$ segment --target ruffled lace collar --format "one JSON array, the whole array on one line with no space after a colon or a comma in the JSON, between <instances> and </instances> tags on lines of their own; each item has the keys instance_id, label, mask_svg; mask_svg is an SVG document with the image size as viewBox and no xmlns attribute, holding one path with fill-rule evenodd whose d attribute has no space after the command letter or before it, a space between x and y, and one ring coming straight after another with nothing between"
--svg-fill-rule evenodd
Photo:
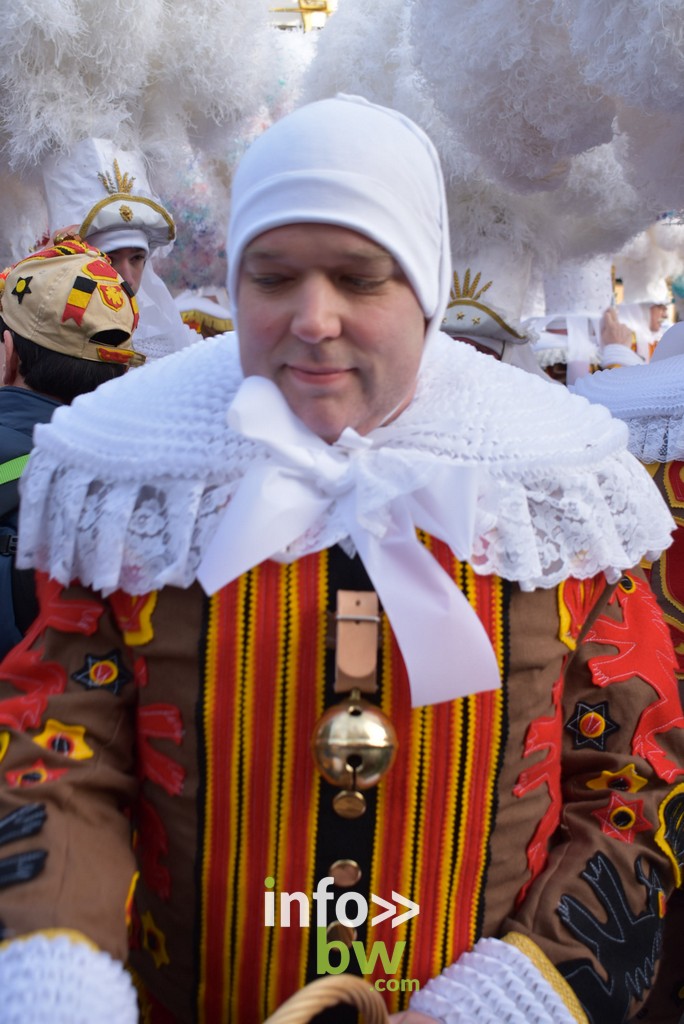
<instances>
[{"instance_id":1,"label":"ruffled lace collar","mask_svg":"<svg viewBox=\"0 0 684 1024\"><path fill-rule=\"evenodd\" d=\"M572 391L606 407L612 415L626 424L629 432L628 447L631 453L643 463L665 462L684 459L684 355L677 355L645 364L602 371L578 379L572 387Z\"/></svg>"},{"instance_id":2,"label":"ruffled lace collar","mask_svg":"<svg viewBox=\"0 0 684 1024\"><path fill-rule=\"evenodd\" d=\"M451 466L477 467L478 491L472 545L466 556L478 573L499 575L528 589L553 586L568 575L587 578L604 569L612 580L643 557L653 558L669 544L673 521L646 471L625 449L627 429L605 410L523 371L504 365L442 335L432 341L413 403L394 423L369 433L363 491L355 496L360 517L370 507L375 515L396 495L414 488L416 472L429 484ZM215 338L135 371L58 410L50 425L36 428L36 448L23 478L19 565L38 567L65 584L74 578L105 592L120 588L139 594L169 584L185 587L193 583L201 556L248 466L271 458L266 448L229 428L225 414L243 378L233 334ZM351 550L347 532L333 505L283 556L293 559L340 542Z\"/></svg>"}]
</instances>

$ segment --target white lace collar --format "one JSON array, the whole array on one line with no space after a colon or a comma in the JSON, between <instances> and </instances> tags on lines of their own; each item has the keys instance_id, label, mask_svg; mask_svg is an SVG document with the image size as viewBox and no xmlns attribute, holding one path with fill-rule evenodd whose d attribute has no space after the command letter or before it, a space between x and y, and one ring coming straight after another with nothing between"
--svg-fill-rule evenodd
<instances>
[{"instance_id":1,"label":"white lace collar","mask_svg":"<svg viewBox=\"0 0 684 1024\"><path fill-rule=\"evenodd\" d=\"M359 516L413 487L417 472L429 483L431 474L452 465L478 467L478 493L471 551L465 553L476 571L518 581L524 589L552 586L569 575L586 578L604 569L612 580L643 557L653 558L669 544L673 521L646 471L626 450L626 428L603 409L568 393L564 388L495 361L441 334L432 343L413 403L392 425L372 431L369 467L362 493L356 494ZM250 463L270 458L263 446L238 435L226 425L226 412L242 379L234 335L223 335L139 369L58 410L49 426L36 427L36 448L23 478L19 565L39 567L65 584L75 577L105 593L120 587L137 594L169 584L188 587L225 507ZM288 552L292 558L348 540L345 526L332 507Z\"/></svg>"},{"instance_id":2,"label":"white lace collar","mask_svg":"<svg viewBox=\"0 0 684 1024\"><path fill-rule=\"evenodd\" d=\"M629 431L628 448L642 463L665 462L684 459L684 355L673 356L643 364L606 370L579 378L571 388L573 392L608 408L613 416L626 423Z\"/></svg>"}]
</instances>

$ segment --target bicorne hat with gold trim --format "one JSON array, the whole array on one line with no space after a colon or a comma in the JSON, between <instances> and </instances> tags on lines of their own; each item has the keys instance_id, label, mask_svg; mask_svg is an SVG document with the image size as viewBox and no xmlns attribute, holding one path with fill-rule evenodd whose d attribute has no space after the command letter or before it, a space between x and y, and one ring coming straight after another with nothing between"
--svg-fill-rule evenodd
<instances>
[{"instance_id":1,"label":"bicorne hat with gold trim","mask_svg":"<svg viewBox=\"0 0 684 1024\"><path fill-rule=\"evenodd\" d=\"M47 159L42 168L50 234L69 228L85 239L91 239L100 248L110 252L115 248L138 245L149 250L174 242L176 232L173 218L154 194L149 184L144 160L139 153L118 149L109 139L87 138L78 142L66 153L60 152ZM115 240L121 244L111 244Z\"/></svg>"},{"instance_id":2,"label":"bicorne hat with gold trim","mask_svg":"<svg viewBox=\"0 0 684 1024\"><path fill-rule=\"evenodd\" d=\"M486 243L466 257L453 260L453 283L442 330L451 335L464 337L485 343L486 339L523 344L530 339L520 322L523 305L528 290L531 270L531 257L529 252L515 253L499 240Z\"/></svg>"}]
</instances>

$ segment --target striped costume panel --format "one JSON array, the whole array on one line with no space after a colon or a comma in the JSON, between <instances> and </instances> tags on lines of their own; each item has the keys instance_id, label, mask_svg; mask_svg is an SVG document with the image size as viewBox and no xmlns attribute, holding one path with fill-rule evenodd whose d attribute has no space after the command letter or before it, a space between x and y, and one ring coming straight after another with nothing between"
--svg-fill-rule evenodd
<instances>
[{"instance_id":1,"label":"striped costume panel","mask_svg":"<svg viewBox=\"0 0 684 1024\"><path fill-rule=\"evenodd\" d=\"M316 723L324 708L341 701L332 691L334 655L326 646L327 622L338 589L371 589L359 562L324 551L288 566L268 561L218 593L210 601L204 659L199 836L201 855L201 900L198 951L197 1017L202 1024L226 1021L247 1024L261 1020L318 972L314 901L310 898L331 859L353 859L363 871L355 890L370 903L369 917L379 913L370 894L390 900L393 890L420 905L420 914L394 928L389 918L375 926L361 925L357 935L370 959L375 944L384 942L389 956L400 941L405 943L397 975L424 982L476 941L481 923L482 899L504 727L505 690L411 711L405 668L387 621L383 616L377 701L396 727L400 748L394 765L376 789L366 791L368 808L364 817L350 822L331 812L332 787L318 774L309 749ZM503 671L505 640L503 585L498 579L477 577L440 543L424 538L440 563L464 591L489 632ZM290 925L283 926L280 896L300 892L310 899L290 901ZM275 893L276 925L264 924L264 892ZM406 1004L407 995L394 991L386 997L391 1010ZM384 977L389 972L378 958L368 980ZM360 969L352 953L350 971Z\"/></svg>"}]
</instances>

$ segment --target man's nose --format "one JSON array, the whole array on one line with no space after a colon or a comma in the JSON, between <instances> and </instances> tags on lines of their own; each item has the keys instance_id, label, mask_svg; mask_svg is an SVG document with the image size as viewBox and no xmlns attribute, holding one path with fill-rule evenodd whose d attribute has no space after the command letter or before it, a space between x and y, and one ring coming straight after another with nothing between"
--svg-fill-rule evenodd
<instances>
[{"instance_id":1,"label":"man's nose","mask_svg":"<svg viewBox=\"0 0 684 1024\"><path fill-rule=\"evenodd\" d=\"M131 287L134 287L135 279L133 269L130 262L126 259L120 259L115 268L120 277L124 279Z\"/></svg>"},{"instance_id":2,"label":"man's nose","mask_svg":"<svg viewBox=\"0 0 684 1024\"><path fill-rule=\"evenodd\" d=\"M333 284L322 276L303 281L295 295L295 307L293 313L291 327L293 334L301 340L313 345L327 339L337 337L341 329L341 321L339 297Z\"/></svg>"}]
</instances>

